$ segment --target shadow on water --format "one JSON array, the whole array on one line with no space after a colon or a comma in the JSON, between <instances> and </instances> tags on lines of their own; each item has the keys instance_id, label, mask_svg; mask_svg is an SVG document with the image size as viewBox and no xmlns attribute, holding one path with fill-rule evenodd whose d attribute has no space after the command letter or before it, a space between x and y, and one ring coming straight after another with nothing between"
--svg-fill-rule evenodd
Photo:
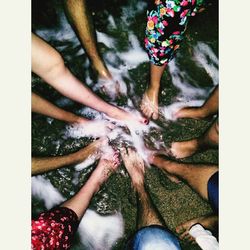
<instances>
[{"instance_id":1,"label":"shadow on water","mask_svg":"<svg viewBox=\"0 0 250 250\"><path fill-rule=\"evenodd\" d=\"M164 129L160 131L153 127L145 134L145 141L149 144L168 145L173 141L180 141L196 137L204 132L212 122L189 119L182 119L178 121L172 121L167 119L170 115L168 109L174 103L180 102L197 101L203 102L211 90L218 82L218 8L217 4L209 0L206 5L206 10L191 20L187 32L187 40L182 45L177 57L163 75L161 88L160 105L162 109L161 118L156 124ZM109 1L88 1L97 31L98 46L101 53L112 73L121 80L120 82L126 86L127 92L122 96L113 98L112 102L122 106L130 105L138 109L140 99L147 85L149 77L149 67L146 55L143 51L143 43L146 15L146 1L107 0ZM124 166L121 166L118 172L112 176L93 199L72 249L111 249L122 249L128 237L135 231L136 221L136 199ZM81 80L94 88L96 93L109 102L109 97L104 95L99 91L96 74L91 68L89 61L76 36L64 15L61 1L44 1L32 0L32 30L46 40L62 54L66 64L75 75ZM212 212L210 206L205 202L184 183L178 184L170 182L161 171L152 167L146 172L146 182L154 202L163 216L169 228L173 230L180 222ZM69 166L32 178L32 216L57 204L70 197L84 184L94 168L95 164L77 171L75 166ZM89 144L94 139L85 137L73 138L65 137L65 123L35 114L32 114L32 152L34 156L49 156L69 154ZM64 108L77 114L84 114L90 118L94 118L93 113L84 111L82 106L63 97L32 73L32 90L52 102ZM182 161L191 162L205 162L218 165L218 151L210 150L196 155ZM99 239L93 239L91 235L85 235L87 226L90 221L99 221L99 230L103 230ZM192 246L182 242L183 249L200 249L196 246ZM111 231L113 224L117 225L116 232ZM113 245L105 241L115 242ZM102 247L98 246L103 240ZM92 245L91 240L96 241Z\"/></svg>"}]
</instances>

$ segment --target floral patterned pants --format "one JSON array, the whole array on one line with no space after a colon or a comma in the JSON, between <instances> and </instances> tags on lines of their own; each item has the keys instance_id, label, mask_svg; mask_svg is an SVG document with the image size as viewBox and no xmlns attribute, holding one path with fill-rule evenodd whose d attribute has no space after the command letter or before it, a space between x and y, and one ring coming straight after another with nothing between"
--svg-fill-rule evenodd
<instances>
[{"instance_id":1,"label":"floral patterned pants","mask_svg":"<svg viewBox=\"0 0 250 250\"><path fill-rule=\"evenodd\" d=\"M150 60L154 65L161 66L166 64L172 60L184 37L184 33L186 29L189 18L190 17L195 15L199 8L203 4L203 0L155 0L154 4L151 3L147 12L147 22L145 42L145 46Z\"/></svg>"},{"instance_id":2,"label":"floral patterned pants","mask_svg":"<svg viewBox=\"0 0 250 250\"><path fill-rule=\"evenodd\" d=\"M78 218L75 212L69 208L63 207L56 207L49 211L40 214L37 220L32 220L32 249L37 250L52 250L59 249L57 250L69 249L78 226Z\"/></svg>"}]
</instances>

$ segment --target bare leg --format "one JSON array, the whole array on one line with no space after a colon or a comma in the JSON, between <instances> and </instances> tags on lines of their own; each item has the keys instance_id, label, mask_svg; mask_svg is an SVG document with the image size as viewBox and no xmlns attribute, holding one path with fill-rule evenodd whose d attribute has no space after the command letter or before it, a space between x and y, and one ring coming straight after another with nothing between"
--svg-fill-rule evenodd
<instances>
[{"instance_id":1,"label":"bare leg","mask_svg":"<svg viewBox=\"0 0 250 250\"><path fill-rule=\"evenodd\" d=\"M166 160L161 157L156 155L157 156L153 156L150 160L151 163L161 169L168 172L168 173L176 176L184 181L200 195L203 199L208 200L208 195L207 184L211 176L218 171L218 167L214 165L192 164L183 163L179 163L172 161Z\"/></svg>"},{"instance_id":2,"label":"bare leg","mask_svg":"<svg viewBox=\"0 0 250 250\"><path fill-rule=\"evenodd\" d=\"M100 154L101 148L105 145L107 145L107 140L106 138L102 138L100 139L95 141L90 144L84 148L74 153L67 155L63 156L47 157L32 157L32 175L40 174L46 172L72 164L76 164L82 162L90 156L92 155L96 155L97 160L100 156L99 152Z\"/></svg>"},{"instance_id":3,"label":"bare leg","mask_svg":"<svg viewBox=\"0 0 250 250\"><path fill-rule=\"evenodd\" d=\"M86 86L82 83L65 67L64 62L60 54L53 48L36 35L32 34L32 71L41 77L52 86L62 94L75 101L104 113L109 116L117 120L132 121L136 120L143 123L147 123L146 119L144 118L135 117L131 114L108 103L104 101L96 95Z\"/></svg>"},{"instance_id":4,"label":"bare leg","mask_svg":"<svg viewBox=\"0 0 250 250\"><path fill-rule=\"evenodd\" d=\"M179 142L173 142L170 150L172 155L176 157L177 158L184 158L192 155L198 151L199 150L203 150L209 148L218 148L219 131L218 118L211 126L203 135L198 138L193 139L191 140Z\"/></svg>"},{"instance_id":5,"label":"bare leg","mask_svg":"<svg viewBox=\"0 0 250 250\"><path fill-rule=\"evenodd\" d=\"M187 107L183 108L177 112L176 111L175 117L178 118L202 118L200 119L205 118L211 116L218 113L219 97L219 89L217 85L215 88L208 99L207 100L201 107Z\"/></svg>"},{"instance_id":6,"label":"bare leg","mask_svg":"<svg viewBox=\"0 0 250 250\"><path fill-rule=\"evenodd\" d=\"M70 199L65 202L60 206L62 207L66 207L72 209L77 215L79 220L81 219L85 212L92 198L99 190L102 184L107 180L111 173L115 171L119 165L118 154L116 154L112 156L109 157L114 159L112 160L108 160L104 158L101 159L98 165L87 181L85 185L79 190L79 192Z\"/></svg>"},{"instance_id":7,"label":"bare leg","mask_svg":"<svg viewBox=\"0 0 250 250\"><path fill-rule=\"evenodd\" d=\"M128 152L124 149L122 149L121 154L126 168L129 174L134 188L136 192L137 198L137 207L138 205L137 214L137 229L147 226L152 225L160 225L164 226L165 225L164 221L161 216L157 209L154 205L152 200L149 194L146 190L144 183L144 163L140 156L134 151L128 148Z\"/></svg>"},{"instance_id":8,"label":"bare leg","mask_svg":"<svg viewBox=\"0 0 250 250\"><path fill-rule=\"evenodd\" d=\"M64 110L56 106L45 99L41 97L34 93L32 93L32 111L44 115L60 120L71 123L84 123L89 121L89 120L82 117L80 117L70 112Z\"/></svg>"},{"instance_id":9,"label":"bare leg","mask_svg":"<svg viewBox=\"0 0 250 250\"><path fill-rule=\"evenodd\" d=\"M151 118L155 120L159 118L158 109L158 100L160 85L161 78L164 71L166 67L166 65L161 66L157 66L151 63L150 66L150 84L148 88L144 94L141 105L141 109L143 114L148 118Z\"/></svg>"},{"instance_id":10,"label":"bare leg","mask_svg":"<svg viewBox=\"0 0 250 250\"><path fill-rule=\"evenodd\" d=\"M77 34L91 61L95 69L98 73L100 78L109 79L113 79L105 64L98 52L97 46L92 19L90 12L88 10L87 5L85 0L66 0L65 5L69 18L72 22L73 25L76 29Z\"/></svg>"}]
</instances>

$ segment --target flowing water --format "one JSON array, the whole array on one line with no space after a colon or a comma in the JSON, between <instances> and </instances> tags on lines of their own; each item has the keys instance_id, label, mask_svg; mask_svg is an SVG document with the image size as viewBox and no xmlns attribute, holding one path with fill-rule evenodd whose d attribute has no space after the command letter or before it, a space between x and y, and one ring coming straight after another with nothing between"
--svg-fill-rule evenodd
<instances>
[{"instance_id":1,"label":"flowing water","mask_svg":"<svg viewBox=\"0 0 250 250\"><path fill-rule=\"evenodd\" d=\"M85 52L66 18L61 1L38 1L32 0L33 14L33 31L47 41L61 53L66 64L77 77L92 88L102 98L131 112L138 113L140 100L146 88L149 77L149 67L148 58L143 46L147 2L133 0L88 1L93 17L97 34L98 46L105 61L114 78L119 82L117 87L113 82L105 83L108 91L105 95L102 91L104 82L98 80L91 67ZM147 126L136 126L132 123L128 125L129 133L124 133L120 126L107 135L116 147L120 147L122 141L134 146L145 160L145 143L157 149L168 146L173 141L187 140L202 134L212 122L190 119L173 120L173 113L181 107L189 105L200 106L218 82L218 4L208 0L205 12L199 14L190 21L187 33L187 39L182 45L177 56L170 64L163 76L162 81L160 100L160 119L156 122L152 122ZM122 249L127 239L135 231L136 221L136 202L135 195L131 187L130 180L125 168L121 166L117 172L110 177L108 181L93 199L79 226L78 233L72 249ZM108 133L104 130L96 133L96 129L107 117L92 109L76 103L62 96L33 73L32 78L32 90L59 106L80 115L96 120L96 126L90 127L72 126L59 121L36 114L32 114L32 156L51 156L68 154L74 152L87 145L101 135ZM149 167L146 173L146 182L153 200L165 220L168 227L172 230L180 223L192 218L212 212L210 206L204 201L184 183L177 184L170 182L162 172L157 169ZM73 195L86 181L96 164L93 157L89 157L86 161L77 165L65 167L45 174L32 177L32 216L36 216L40 212L59 204ZM208 150L183 160L187 162L201 162L218 164L218 152L214 150ZM183 249L199 249L198 247L181 242Z\"/></svg>"}]
</instances>

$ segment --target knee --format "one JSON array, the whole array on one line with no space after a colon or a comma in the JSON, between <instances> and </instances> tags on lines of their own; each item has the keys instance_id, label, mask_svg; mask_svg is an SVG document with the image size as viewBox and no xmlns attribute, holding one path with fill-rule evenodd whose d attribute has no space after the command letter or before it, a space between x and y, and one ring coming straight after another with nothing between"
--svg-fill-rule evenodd
<instances>
[{"instance_id":1,"label":"knee","mask_svg":"<svg viewBox=\"0 0 250 250\"><path fill-rule=\"evenodd\" d=\"M48 63L46 68L45 69L43 74L44 76L43 78L50 80L58 78L58 77L63 75L66 70L66 65L65 67L64 61L61 55L57 52L52 54L51 55L50 60Z\"/></svg>"}]
</instances>

